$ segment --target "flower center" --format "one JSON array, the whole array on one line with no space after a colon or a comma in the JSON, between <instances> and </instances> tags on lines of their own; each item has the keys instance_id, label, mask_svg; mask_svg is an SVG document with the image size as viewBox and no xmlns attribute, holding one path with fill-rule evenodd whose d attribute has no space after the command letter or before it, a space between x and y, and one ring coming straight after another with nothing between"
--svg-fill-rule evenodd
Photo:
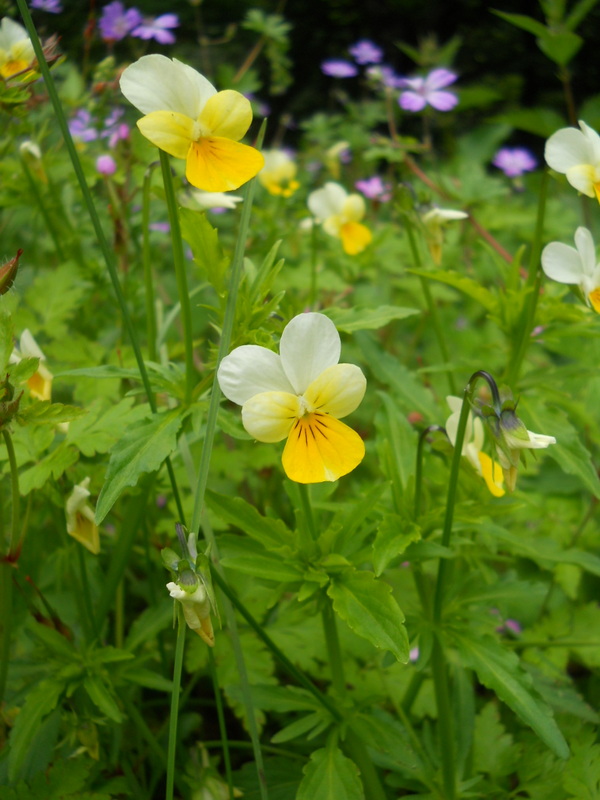
<instances>
[{"instance_id":1,"label":"flower center","mask_svg":"<svg viewBox=\"0 0 600 800\"><path fill-rule=\"evenodd\" d=\"M314 407L307 401L303 395L299 395L298 398L298 414L297 418L300 419L308 416L313 413Z\"/></svg>"}]
</instances>

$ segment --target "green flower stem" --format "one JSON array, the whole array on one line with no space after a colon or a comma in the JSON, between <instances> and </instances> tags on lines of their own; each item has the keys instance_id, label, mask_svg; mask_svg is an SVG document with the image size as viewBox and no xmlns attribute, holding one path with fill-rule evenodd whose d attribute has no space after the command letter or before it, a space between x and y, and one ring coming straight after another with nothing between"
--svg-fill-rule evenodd
<instances>
[{"instance_id":1,"label":"green flower stem","mask_svg":"<svg viewBox=\"0 0 600 800\"><path fill-rule=\"evenodd\" d=\"M19 540L20 514L20 502L19 479L15 451L11 435L7 429L3 428L2 433L6 446L10 470L11 480L11 498L12 502L11 513L11 529L8 553L9 558L14 557L20 549L21 543Z\"/></svg>"},{"instance_id":2,"label":"green flower stem","mask_svg":"<svg viewBox=\"0 0 600 800\"><path fill-rule=\"evenodd\" d=\"M422 669L421 671L415 671L407 688L402 699L402 708L404 713L408 714L417 695L426 677L425 673Z\"/></svg>"},{"instance_id":3,"label":"green flower stem","mask_svg":"<svg viewBox=\"0 0 600 800\"><path fill-rule=\"evenodd\" d=\"M519 329L506 375L506 383L514 387L517 383L524 358L529 345L534 324L541 283L540 261L541 257L543 229L549 178L548 171L544 170L541 182L535 231L531 251L522 312Z\"/></svg>"},{"instance_id":4,"label":"green flower stem","mask_svg":"<svg viewBox=\"0 0 600 800\"><path fill-rule=\"evenodd\" d=\"M229 800L234 800L234 790L228 737L218 677L218 672L212 648L208 649L210 671L213 684L213 693L215 698L219 729L221 735L223 759L225 767L227 781L229 793Z\"/></svg>"},{"instance_id":5,"label":"green flower stem","mask_svg":"<svg viewBox=\"0 0 600 800\"><path fill-rule=\"evenodd\" d=\"M173 682L171 700L167 757L167 768L165 800L173 800L174 795L175 761L178 734L178 717L183 659L185 639L187 627L183 617L183 611L179 603L177 603L177 634L173 672Z\"/></svg>"},{"instance_id":6,"label":"green flower stem","mask_svg":"<svg viewBox=\"0 0 600 800\"><path fill-rule=\"evenodd\" d=\"M322 618L325 641L327 649L332 680L332 684L335 691L341 698L346 694L346 686L342 653L340 644L335 615L330 599L325 596L322 612Z\"/></svg>"},{"instance_id":7,"label":"green flower stem","mask_svg":"<svg viewBox=\"0 0 600 800\"><path fill-rule=\"evenodd\" d=\"M164 151L160 150L159 153L170 227L173 258L182 319L186 372L186 389L185 400L187 405L191 402L193 389L197 378L193 357L193 340L191 307L187 280L185 260L176 200L169 157Z\"/></svg>"},{"instance_id":8,"label":"green flower stem","mask_svg":"<svg viewBox=\"0 0 600 800\"><path fill-rule=\"evenodd\" d=\"M447 664L438 630L434 636L431 658L431 664L438 717L438 731L439 751L442 769L442 778L444 790L444 800L452 800L456 797L455 750L453 711L450 698L449 680Z\"/></svg>"},{"instance_id":9,"label":"green flower stem","mask_svg":"<svg viewBox=\"0 0 600 800\"><path fill-rule=\"evenodd\" d=\"M85 627L88 631L88 640L99 639L99 634L93 608L87 571L83 546L76 542L76 547L78 559L81 587L81 593L83 600L83 609L84 613L82 615Z\"/></svg>"},{"instance_id":10,"label":"green flower stem","mask_svg":"<svg viewBox=\"0 0 600 800\"><path fill-rule=\"evenodd\" d=\"M365 797L369 800L387 800L387 796L374 765L364 744L350 727L346 734L345 745L345 749L360 770L361 778L365 792Z\"/></svg>"},{"instance_id":11,"label":"green flower stem","mask_svg":"<svg viewBox=\"0 0 600 800\"><path fill-rule=\"evenodd\" d=\"M14 447L9 431L3 428L2 432L7 450L11 479L11 530L7 555L0 558L0 708L3 703L7 680L10 649L11 628L13 616L13 569L20 552L21 544L19 540L20 516L20 499L18 471Z\"/></svg>"},{"instance_id":12,"label":"green flower stem","mask_svg":"<svg viewBox=\"0 0 600 800\"><path fill-rule=\"evenodd\" d=\"M422 489L423 448L428 434L434 432L441 432L446 433L445 429L441 426L433 424L425 428L420 434L418 439L417 450L415 478L415 488L414 513L415 523L419 519L421 511Z\"/></svg>"},{"instance_id":13,"label":"green flower stem","mask_svg":"<svg viewBox=\"0 0 600 800\"><path fill-rule=\"evenodd\" d=\"M154 285L150 254L149 230L150 220L150 198L152 178L156 162L148 167L144 176L142 202L142 259L145 289L147 344L149 361L157 362L157 330Z\"/></svg>"},{"instance_id":14,"label":"green flower stem","mask_svg":"<svg viewBox=\"0 0 600 800\"><path fill-rule=\"evenodd\" d=\"M420 275L419 278L429 314L431 319L438 344L444 362L447 367L450 362L450 358L445 335L442 329L437 307L434 300L426 278ZM418 270L423 267L414 232L414 224L407 214L404 215L405 227L408 238L414 265ZM450 369L446 370L450 391L452 395L456 395L456 388L454 378Z\"/></svg>"},{"instance_id":15,"label":"green flower stem","mask_svg":"<svg viewBox=\"0 0 600 800\"><path fill-rule=\"evenodd\" d=\"M240 227L233 258L227 296L226 304L216 365L217 370L221 361L229 351L233 329L238 291L242 273L244 252L248 233L256 179L252 179L242 190L244 199L240 222ZM204 443L200 460L194 506L191 521L191 530L197 533L199 529L209 471L211 454L217 425L217 419L221 396L218 380L214 380L207 414ZM264 137L265 125L264 122L259 133L257 147L261 146Z\"/></svg>"}]
</instances>

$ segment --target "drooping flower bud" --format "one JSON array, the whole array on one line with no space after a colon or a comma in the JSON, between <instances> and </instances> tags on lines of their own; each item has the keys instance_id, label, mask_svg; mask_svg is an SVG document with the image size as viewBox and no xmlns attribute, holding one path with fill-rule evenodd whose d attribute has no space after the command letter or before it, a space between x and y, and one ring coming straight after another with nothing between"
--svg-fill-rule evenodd
<instances>
[{"instance_id":1,"label":"drooping flower bud","mask_svg":"<svg viewBox=\"0 0 600 800\"><path fill-rule=\"evenodd\" d=\"M22 249L19 249L14 257L5 263L0 268L0 295L4 295L9 291L13 284L17 274L20 256L22 255Z\"/></svg>"}]
</instances>

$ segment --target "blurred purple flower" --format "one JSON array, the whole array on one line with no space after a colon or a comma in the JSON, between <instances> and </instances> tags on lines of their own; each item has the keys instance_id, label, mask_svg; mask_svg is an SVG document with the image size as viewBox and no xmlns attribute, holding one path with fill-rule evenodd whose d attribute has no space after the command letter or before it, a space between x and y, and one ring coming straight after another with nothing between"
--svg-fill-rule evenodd
<instances>
[{"instance_id":1,"label":"blurred purple flower","mask_svg":"<svg viewBox=\"0 0 600 800\"><path fill-rule=\"evenodd\" d=\"M175 28L179 27L179 20L177 15L168 13L159 16L155 18L147 17L131 32L132 36L146 40L153 39L162 44L173 44L176 40L175 36L169 29Z\"/></svg>"},{"instance_id":2,"label":"blurred purple flower","mask_svg":"<svg viewBox=\"0 0 600 800\"><path fill-rule=\"evenodd\" d=\"M158 232L167 233L170 231L170 224L167 222L157 222L148 224L149 230L158 231Z\"/></svg>"},{"instance_id":3,"label":"blurred purple flower","mask_svg":"<svg viewBox=\"0 0 600 800\"><path fill-rule=\"evenodd\" d=\"M332 77L343 78L355 77L358 73L358 70L356 66L350 62L339 59L329 59L321 62L321 69L324 74Z\"/></svg>"},{"instance_id":4,"label":"blurred purple flower","mask_svg":"<svg viewBox=\"0 0 600 800\"><path fill-rule=\"evenodd\" d=\"M112 175L117 171L117 165L114 159L110 155L106 154L98 157L96 161L96 168L98 173L105 176Z\"/></svg>"},{"instance_id":5,"label":"blurred purple flower","mask_svg":"<svg viewBox=\"0 0 600 800\"><path fill-rule=\"evenodd\" d=\"M380 176L376 175L366 179L355 181L355 187L367 198L381 202L388 202L391 198L391 187L388 183L384 183Z\"/></svg>"},{"instance_id":6,"label":"blurred purple flower","mask_svg":"<svg viewBox=\"0 0 600 800\"><path fill-rule=\"evenodd\" d=\"M98 27L103 40L112 42L121 40L127 36L132 30L142 22L142 15L136 8L132 8L126 11L122 3L117 0L103 7L101 16L98 23Z\"/></svg>"},{"instance_id":7,"label":"blurred purple flower","mask_svg":"<svg viewBox=\"0 0 600 800\"><path fill-rule=\"evenodd\" d=\"M418 659L420 654L419 648L420 647L416 646L412 648L411 648L409 652L409 659L411 663L415 663Z\"/></svg>"},{"instance_id":8,"label":"blurred purple flower","mask_svg":"<svg viewBox=\"0 0 600 800\"><path fill-rule=\"evenodd\" d=\"M401 79L400 86L408 89L400 94L399 104L402 109L414 112L422 111L428 104L439 111L450 111L458 102L458 98L453 92L439 91L454 82L458 76L446 69L441 68L432 71L425 77L407 78Z\"/></svg>"},{"instance_id":9,"label":"blurred purple flower","mask_svg":"<svg viewBox=\"0 0 600 800\"><path fill-rule=\"evenodd\" d=\"M129 139L130 127L125 123L119 121L124 114L124 110L120 108L115 108L104 121L104 128L100 134L101 138L108 138L108 144L110 148L114 148L119 141Z\"/></svg>"},{"instance_id":10,"label":"blurred purple flower","mask_svg":"<svg viewBox=\"0 0 600 800\"><path fill-rule=\"evenodd\" d=\"M75 138L83 142L87 142L92 141L98 138L98 132L95 126L95 121L88 110L81 108L69 122L68 125L71 135Z\"/></svg>"},{"instance_id":11,"label":"blurred purple flower","mask_svg":"<svg viewBox=\"0 0 600 800\"><path fill-rule=\"evenodd\" d=\"M349 48L349 52L357 63L362 65L369 64L377 64L383 59L383 53L382 49L369 40L364 39L360 40Z\"/></svg>"},{"instance_id":12,"label":"blurred purple flower","mask_svg":"<svg viewBox=\"0 0 600 800\"><path fill-rule=\"evenodd\" d=\"M59 0L32 0L29 6L33 9L44 10L50 13L55 13L57 14L62 12L63 8Z\"/></svg>"},{"instance_id":13,"label":"blurred purple flower","mask_svg":"<svg viewBox=\"0 0 600 800\"><path fill-rule=\"evenodd\" d=\"M537 160L527 149L519 147L513 148L506 147L500 149L494 157L492 164L502 170L507 177L513 178L524 174L524 172L534 170L537 166Z\"/></svg>"}]
</instances>

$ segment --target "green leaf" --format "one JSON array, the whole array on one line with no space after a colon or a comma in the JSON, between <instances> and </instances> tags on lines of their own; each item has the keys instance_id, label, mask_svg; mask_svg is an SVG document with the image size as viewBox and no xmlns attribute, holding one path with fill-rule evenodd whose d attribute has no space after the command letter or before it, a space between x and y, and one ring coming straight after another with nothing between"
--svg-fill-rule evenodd
<instances>
[{"instance_id":1,"label":"green leaf","mask_svg":"<svg viewBox=\"0 0 600 800\"><path fill-rule=\"evenodd\" d=\"M257 542L238 536L231 536L225 535L220 538L221 562L223 566L255 577L278 582L296 582L302 580L304 573L292 563L288 563L279 555L269 553Z\"/></svg>"},{"instance_id":2,"label":"green leaf","mask_svg":"<svg viewBox=\"0 0 600 800\"><path fill-rule=\"evenodd\" d=\"M551 710L535 692L530 675L521 668L518 657L512 652L505 650L496 640L489 636L466 636L454 633L453 637L459 649L465 665L473 669L483 685L490 689L518 715L525 724L529 725L544 743L559 757L565 759L569 757L569 748L552 715Z\"/></svg>"},{"instance_id":3,"label":"green leaf","mask_svg":"<svg viewBox=\"0 0 600 800\"><path fill-rule=\"evenodd\" d=\"M548 28L541 22L525 15L508 13L494 9L490 9L492 13L496 15L515 26L529 32L538 37L542 37L548 32Z\"/></svg>"},{"instance_id":4,"label":"green leaf","mask_svg":"<svg viewBox=\"0 0 600 800\"><path fill-rule=\"evenodd\" d=\"M600 795L600 746L596 741L596 734L592 731L584 731L581 738L572 743L572 756L565 768L563 780L563 787L569 793L568 800L596 800Z\"/></svg>"},{"instance_id":5,"label":"green leaf","mask_svg":"<svg viewBox=\"0 0 600 800\"><path fill-rule=\"evenodd\" d=\"M332 308L324 309L323 313L327 315L334 323L339 331L347 333L353 333L360 330L367 330L380 329L394 320L401 319L421 313L418 309L407 308L386 305L375 308L366 308L356 307L349 309Z\"/></svg>"},{"instance_id":6,"label":"green leaf","mask_svg":"<svg viewBox=\"0 0 600 800\"><path fill-rule=\"evenodd\" d=\"M120 678L140 686L158 691L169 693L173 691L173 685L172 681L164 677L158 673L146 668L138 667L132 668L128 667L120 673Z\"/></svg>"},{"instance_id":7,"label":"green leaf","mask_svg":"<svg viewBox=\"0 0 600 800\"><path fill-rule=\"evenodd\" d=\"M67 434L66 441L79 449L83 455L90 457L98 453L107 453L121 437L127 428L148 414L148 409L147 405L138 405L133 408L134 398L127 397L106 409L102 400L93 403L86 416L75 420L70 424Z\"/></svg>"},{"instance_id":8,"label":"green leaf","mask_svg":"<svg viewBox=\"0 0 600 800\"><path fill-rule=\"evenodd\" d=\"M483 772L493 776L501 776L508 775L516 770L519 756L519 749L514 745L513 738L505 729L500 720L500 716L496 702L490 701L483 708L476 718L473 742L473 757L474 767L477 772Z\"/></svg>"},{"instance_id":9,"label":"green leaf","mask_svg":"<svg viewBox=\"0 0 600 800\"><path fill-rule=\"evenodd\" d=\"M415 473L417 442L418 437L417 432L407 419L406 414L402 413L388 393L384 392L377 392L383 406L376 414L375 423L378 433L377 444L381 460L389 468L386 473L394 485L396 491L400 497L407 488L410 480Z\"/></svg>"},{"instance_id":10,"label":"green leaf","mask_svg":"<svg viewBox=\"0 0 600 800\"><path fill-rule=\"evenodd\" d=\"M165 589L165 598L160 601L157 605L145 609L135 620L131 626L125 642L125 647L132 652L149 640L155 640L158 634L163 630L173 625L173 601L167 598Z\"/></svg>"},{"instance_id":11,"label":"green leaf","mask_svg":"<svg viewBox=\"0 0 600 800\"><path fill-rule=\"evenodd\" d=\"M11 312L3 305L0 308L0 379L4 379L5 374L8 370L9 359L13 351L14 325Z\"/></svg>"},{"instance_id":12,"label":"green leaf","mask_svg":"<svg viewBox=\"0 0 600 800\"><path fill-rule=\"evenodd\" d=\"M329 712L322 710L318 710L293 722L281 729L278 733L271 737L272 744L279 744L287 742L304 735L317 728L322 732L324 724L327 728L332 722ZM307 738L314 738L309 735Z\"/></svg>"},{"instance_id":13,"label":"green leaf","mask_svg":"<svg viewBox=\"0 0 600 800\"><path fill-rule=\"evenodd\" d=\"M119 724L124 718L116 703L112 694L100 678L96 676L88 675L83 682L83 686L92 701L102 712L102 713Z\"/></svg>"},{"instance_id":14,"label":"green leaf","mask_svg":"<svg viewBox=\"0 0 600 800\"><path fill-rule=\"evenodd\" d=\"M353 716L352 723L352 728L366 746L373 749L379 754L383 754L384 762L382 766L395 770L399 767L403 771L407 771L417 778L424 773L424 766L419 756L414 750L409 736L406 730L399 721L385 711L376 708L371 711L358 713Z\"/></svg>"},{"instance_id":15,"label":"green leaf","mask_svg":"<svg viewBox=\"0 0 600 800\"><path fill-rule=\"evenodd\" d=\"M34 489L39 489L52 478L57 479L73 464L78 460L79 454L73 447L68 446L64 442L42 459L34 466L27 469L19 477L21 494L26 495Z\"/></svg>"},{"instance_id":16,"label":"green leaf","mask_svg":"<svg viewBox=\"0 0 600 800\"><path fill-rule=\"evenodd\" d=\"M9 765L8 770L9 780L13 781L18 777L25 758L32 742L43 720L56 706L65 688L62 683L49 679L43 679L29 690L24 704L16 718L10 737Z\"/></svg>"},{"instance_id":17,"label":"green leaf","mask_svg":"<svg viewBox=\"0 0 600 800\"><path fill-rule=\"evenodd\" d=\"M131 427L113 448L106 475L105 482L98 499L96 511L96 523L99 524L105 517L124 489L129 486L135 486L141 474L156 471L177 447L177 434L182 424L185 412L180 407L171 411L159 412Z\"/></svg>"},{"instance_id":18,"label":"green leaf","mask_svg":"<svg viewBox=\"0 0 600 800\"><path fill-rule=\"evenodd\" d=\"M296 795L296 800L364 800L365 796L359 776L359 772L354 762L344 756L337 747L328 747L313 752L310 761L304 769L304 777Z\"/></svg>"},{"instance_id":19,"label":"green leaf","mask_svg":"<svg viewBox=\"0 0 600 800\"><path fill-rule=\"evenodd\" d=\"M6 370L9 374L11 383L15 388L26 381L35 374L39 367L40 358L36 357L25 357L16 363L8 365ZM2 379L4 379L4 375L2 375Z\"/></svg>"},{"instance_id":20,"label":"green leaf","mask_svg":"<svg viewBox=\"0 0 600 800\"><path fill-rule=\"evenodd\" d=\"M229 259L224 256L219 241L218 231L209 222L204 212L200 212L185 208L179 208L179 216L182 236L189 244L193 254L194 261L201 269L206 279L220 296L224 295L225 287L225 279L229 263Z\"/></svg>"},{"instance_id":21,"label":"green leaf","mask_svg":"<svg viewBox=\"0 0 600 800\"><path fill-rule=\"evenodd\" d=\"M70 422L86 415L87 413L86 409L76 406L65 405L61 403L51 403L48 401L38 401L33 403L29 406L19 410L17 417L18 422L23 425L57 424L66 422Z\"/></svg>"},{"instance_id":22,"label":"green leaf","mask_svg":"<svg viewBox=\"0 0 600 800\"><path fill-rule=\"evenodd\" d=\"M343 573L334 575L327 591L336 612L356 634L370 641L375 647L388 650L394 654L398 661L407 663L409 655L408 635L404 626L404 616L392 594L391 586L383 581L376 579L372 572L349 570Z\"/></svg>"},{"instance_id":23,"label":"green leaf","mask_svg":"<svg viewBox=\"0 0 600 800\"><path fill-rule=\"evenodd\" d=\"M285 557L290 557L294 554L290 544L293 540L293 534L281 520L262 516L255 507L248 503L240 497L228 497L207 489L206 496L206 502L208 506L221 520L240 529L253 539L263 545L265 549L279 554Z\"/></svg>"},{"instance_id":24,"label":"green leaf","mask_svg":"<svg viewBox=\"0 0 600 800\"><path fill-rule=\"evenodd\" d=\"M493 122L507 123L513 127L542 137L547 138L558 129L564 126L564 120L559 114L552 110L547 108L525 108L506 112L494 118Z\"/></svg>"},{"instance_id":25,"label":"green leaf","mask_svg":"<svg viewBox=\"0 0 600 800\"><path fill-rule=\"evenodd\" d=\"M408 522L398 515L388 514L379 525L376 537L373 543L373 564L375 575L379 576L393 559L402 555L409 545L421 539L421 528L415 524Z\"/></svg>"},{"instance_id":26,"label":"green leaf","mask_svg":"<svg viewBox=\"0 0 600 800\"><path fill-rule=\"evenodd\" d=\"M569 31L554 31L550 30L545 32L537 41L540 50L551 60L560 66L564 66L570 62L580 49L584 41L579 35Z\"/></svg>"},{"instance_id":27,"label":"green leaf","mask_svg":"<svg viewBox=\"0 0 600 800\"><path fill-rule=\"evenodd\" d=\"M373 374L393 391L398 403L406 412L417 411L424 415L426 420L435 420L439 415L438 409L429 390L422 386L410 371L395 357L388 353L384 352L372 336L364 332L358 332L355 337Z\"/></svg>"},{"instance_id":28,"label":"green leaf","mask_svg":"<svg viewBox=\"0 0 600 800\"><path fill-rule=\"evenodd\" d=\"M492 292L481 285L481 282L473 279L463 274L449 270L436 270L432 271L412 268L407 270L407 272L418 275L429 280L434 280L445 284L457 289L477 302L492 315L497 315L499 311L499 302Z\"/></svg>"}]
</instances>

